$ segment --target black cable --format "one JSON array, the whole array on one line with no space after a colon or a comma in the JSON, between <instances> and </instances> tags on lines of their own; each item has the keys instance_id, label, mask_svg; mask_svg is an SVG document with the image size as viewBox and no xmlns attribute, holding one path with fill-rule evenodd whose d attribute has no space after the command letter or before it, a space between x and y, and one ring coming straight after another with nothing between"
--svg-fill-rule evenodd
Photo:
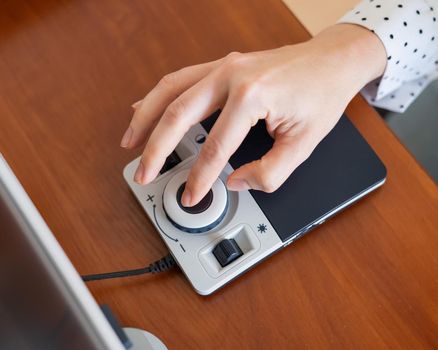
<instances>
[{"instance_id":1,"label":"black cable","mask_svg":"<svg viewBox=\"0 0 438 350\"><path fill-rule=\"evenodd\" d=\"M81 276L83 281L85 282L98 280L115 278L135 276L144 274L149 273L158 273L166 271L172 268L176 265L176 261L170 253L168 255L144 268L113 272L85 275Z\"/></svg>"}]
</instances>

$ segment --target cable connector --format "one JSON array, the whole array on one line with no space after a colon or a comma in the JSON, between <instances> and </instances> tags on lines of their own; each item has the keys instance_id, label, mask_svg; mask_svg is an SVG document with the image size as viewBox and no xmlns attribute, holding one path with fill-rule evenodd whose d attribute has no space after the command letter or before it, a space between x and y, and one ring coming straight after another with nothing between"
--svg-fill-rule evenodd
<instances>
[{"instance_id":1,"label":"cable connector","mask_svg":"<svg viewBox=\"0 0 438 350\"><path fill-rule=\"evenodd\" d=\"M175 260L171 254L168 254L168 255L153 263L149 265L150 273L154 273L152 274L163 272L168 270L172 268L176 265L176 261Z\"/></svg>"},{"instance_id":2,"label":"cable connector","mask_svg":"<svg viewBox=\"0 0 438 350\"><path fill-rule=\"evenodd\" d=\"M113 272L104 273L87 275L81 276L83 281L87 282L91 281L107 279L116 278L128 277L140 275L150 273L154 274L166 271L176 266L176 261L170 253L168 255L154 262L148 266L143 268L128 270Z\"/></svg>"}]
</instances>

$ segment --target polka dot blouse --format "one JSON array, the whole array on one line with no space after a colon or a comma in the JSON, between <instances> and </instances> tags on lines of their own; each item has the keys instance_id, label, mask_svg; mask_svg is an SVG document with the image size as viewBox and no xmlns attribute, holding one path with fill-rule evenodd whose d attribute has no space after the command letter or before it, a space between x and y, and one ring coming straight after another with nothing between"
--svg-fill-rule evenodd
<instances>
[{"instance_id":1,"label":"polka dot blouse","mask_svg":"<svg viewBox=\"0 0 438 350\"><path fill-rule=\"evenodd\" d=\"M360 3L351 11L341 18L340 23L351 23L360 25L367 28L379 36L386 49L387 55L387 65L383 76L365 86L362 91L362 95L374 106L402 113L415 99L431 81L438 78L438 0L365 0Z\"/></svg>"}]
</instances>

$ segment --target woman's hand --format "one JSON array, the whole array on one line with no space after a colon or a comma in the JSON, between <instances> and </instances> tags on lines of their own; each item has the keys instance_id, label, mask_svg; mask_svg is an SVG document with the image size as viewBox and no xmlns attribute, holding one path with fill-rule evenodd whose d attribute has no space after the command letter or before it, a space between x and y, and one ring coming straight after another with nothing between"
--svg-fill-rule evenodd
<instances>
[{"instance_id":1,"label":"woman's hand","mask_svg":"<svg viewBox=\"0 0 438 350\"><path fill-rule=\"evenodd\" d=\"M182 199L182 205L192 206L198 203L209 190L231 156L239 146L251 128L260 119L264 119L270 134L275 140L273 148L259 160L244 165L233 172L226 181L228 189L238 191L248 189L254 189L269 192L276 190L303 161L307 159L317 145L335 125L351 99L364 85L382 74L386 63L385 49L376 35L361 27L348 24L338 24L324 31L309 41L301 44L265 51L242 54L234 53L216 61L185 68L165 76L145 98L134 105L135 111L132 121L121 142L122 147L131 148L147 142L140 163L135 175L135 181L141 184L147 184L157 176L167 157L175 148L189 128L222 107L222 112L211 131L189 176Z\"/></svg>"}]
</instances>

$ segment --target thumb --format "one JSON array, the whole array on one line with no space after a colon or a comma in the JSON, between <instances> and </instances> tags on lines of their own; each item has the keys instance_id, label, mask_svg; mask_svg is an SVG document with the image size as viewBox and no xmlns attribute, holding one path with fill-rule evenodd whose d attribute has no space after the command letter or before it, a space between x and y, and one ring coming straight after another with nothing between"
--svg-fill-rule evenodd
<instances>
[{"instance_id":1,"label":"thumb","mask_svg":"<svg viewBox=\"0 0 438 350\"><path fill-rule=\"evenodd\" d=\"M258 190L269 193L273 192L280 187L297 167L309 157L314 148L307 141L306 132L301 134L292 136L281 136L277 138L271 150L266 153L261 159L245 164L233 172L229 177L227 181L227 188L232 191L239 191L251 189Z\"/></svg>"}]
</instances>

